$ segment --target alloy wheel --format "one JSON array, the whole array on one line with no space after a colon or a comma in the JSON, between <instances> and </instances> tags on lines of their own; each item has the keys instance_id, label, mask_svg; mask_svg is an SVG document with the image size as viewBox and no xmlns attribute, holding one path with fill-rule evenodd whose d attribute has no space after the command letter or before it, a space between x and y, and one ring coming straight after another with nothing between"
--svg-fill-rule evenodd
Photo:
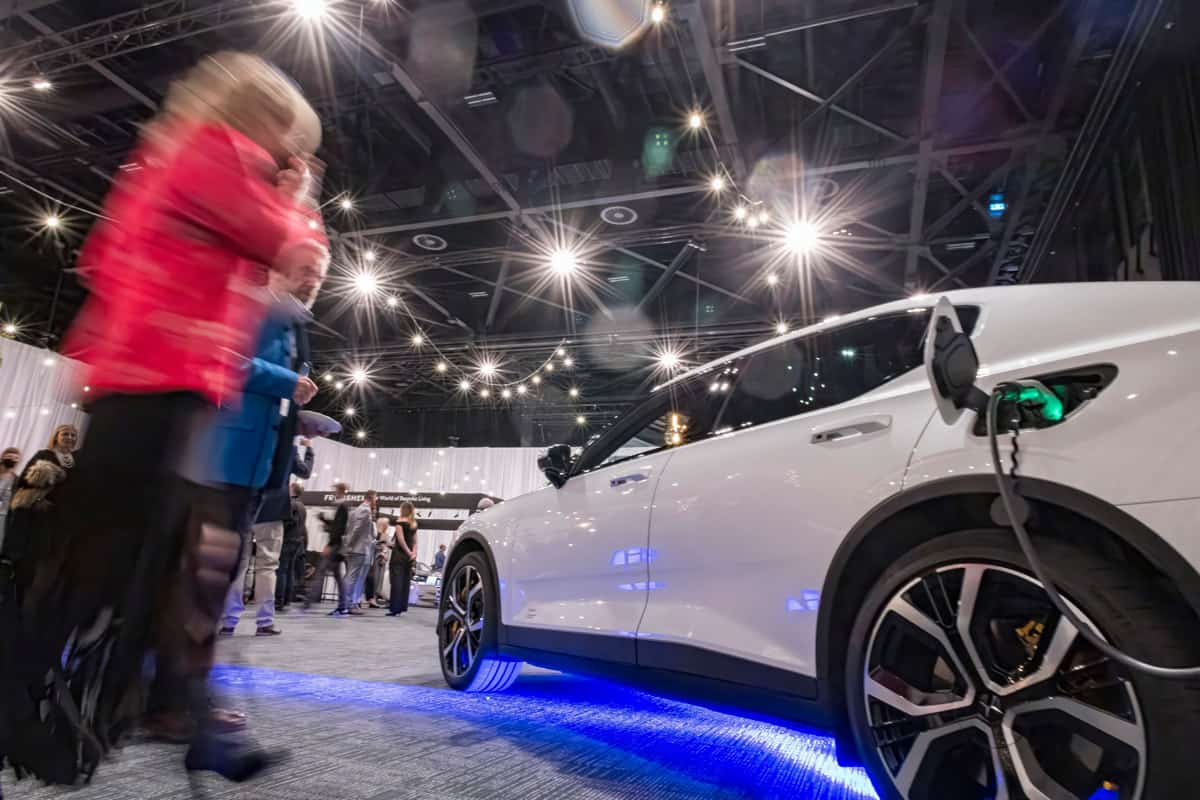
<instances>
[{"instance_id":1,"label":"alloy wheel","mask_svg":"<svg viewBox=\"0 0 1200 800\"><path fill-rule=\"evenodd\" d=\"M896 791L907 800L955 797L961 800L1086 800L1097 795L1128 800L1141 799L1146 760L1146 735L1134 688L1120 671L1056 612L1039 582L1016 570L984 563L961 563L938 568L912 581L895 593L880 612L868 643L864 672L864 699L872 743ZM1098 633L1099 628L1073 608Z\"/></svg>"},{"instance_id":2,"label":"alloy wheel","mask_svg":"<svg viewBox=\"0 0 1200 800\"><path fill-rule=\"evenodd\" d=\"M446 597L441 626L440 641L443 665L448 674L461 677L471 670L479 656L484 625L485 597L485 588L481 573L473 566L467 564L456 570L447 586L443 587Z\"/></svg>"}]
</instances>

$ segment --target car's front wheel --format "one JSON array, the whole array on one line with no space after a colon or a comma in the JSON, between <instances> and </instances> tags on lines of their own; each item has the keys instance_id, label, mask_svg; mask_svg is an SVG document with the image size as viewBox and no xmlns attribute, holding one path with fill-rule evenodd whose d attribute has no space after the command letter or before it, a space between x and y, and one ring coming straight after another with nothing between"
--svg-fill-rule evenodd
<instances>
[{"instance_id":1,"label":"car's front wheel","mask_svg":"<svg viewBox=\"0 0 1200 800\"><path fill-rule=\"evenodd\" d=\"M495 584L489 563L482 553L472 551L456 562L441 589L438 633L441 670L446 681L452 688L468 692L497 692L507 690L519 675L523 662L499 657L497 640L499 603L493 588Z\"/></svg>"},{"instance_id":2,"label":"car's front wheel","mask_svg":"<svg viewBox=\"0 0 1200 800\"><path fill-rule=\"evenodd\" d=\"M847 660L846 687L849 715L858 750L883 798L979 800L1105 798L1136 800L1176 796L1189 779L1192 746L1200 736L1200 704L1194 684L1149 679L1121 668L1096 650L1055 609L1008 531L978 529L945 536L912 551L891 566L868 595L856 619ZM1146 577L1128 564L1111 561L1089 550L1059 541L1038 540L1038 552L1064 597L1097 633L1138 658L1166 665L1186 665L1196 649L1194 628Z\"/></svg>"}]
</instances>

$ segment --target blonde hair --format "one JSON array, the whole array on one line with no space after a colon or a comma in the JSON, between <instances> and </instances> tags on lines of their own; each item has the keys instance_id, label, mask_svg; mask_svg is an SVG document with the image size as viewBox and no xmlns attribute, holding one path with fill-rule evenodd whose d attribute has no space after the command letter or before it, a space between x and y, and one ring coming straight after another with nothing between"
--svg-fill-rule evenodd
<instances>
[{"instance_id":1,"label":"blonde hair","mask_svg":"<svg viewBox=\"0 0 1200 800\"><path fill-rule=\"evenodd\" d=\"M260 57L242 52L222 51L205 57L182 77L170 85L157 121L161 124L181 119L222 122L267 146L257 138L268 120L288 130L287 139L288 147L298 154L308 155L315 152L321 141L321 125L316 113L291 81L278 69Z\"/></svg>"},{"instance_id":2,"label":"blonde hair","mask_svg":"<svg viewBox=\"0 0 1200 800\"><path fill-rule=\"evenodd\" d=\"M399 508L400 516L412 518L415 514L415 506L410 502L402 502Z\"/></svg>"},{"instance_id":3,"label":"blonde hair","mask_svg":"<svg viewBox=\"0 0 1200 800\"><path fill-rule=\"evenodd\" d=\"M46 448L51 450L55 449L61 434L67 430L73 430L78 437L78 428L72 424L67 423L58 425L54 430L49 442Z\"/></svg>"}]
</instances>

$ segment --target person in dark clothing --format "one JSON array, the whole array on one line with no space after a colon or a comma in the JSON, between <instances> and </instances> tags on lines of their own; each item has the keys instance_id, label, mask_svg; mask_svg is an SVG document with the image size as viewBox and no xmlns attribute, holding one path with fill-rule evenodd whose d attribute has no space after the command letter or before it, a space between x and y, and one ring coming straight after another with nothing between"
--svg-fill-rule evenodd
<instances>
[{"instance_id":1,"label":"person in dark clothing","mask_svg":"<svg viewBox=\"0 0 1200 800\"><path fill-rule=\"evenodd\" d=\"M408 604L412 573L416 560L417 536L418 529L413 503L406 502L401 504L389 569L391 587L389 612L388 616L398 616L408 610Z\"/></svg>"},{"instance_id":2,"label":"person in dark clothing","mask_svg":"<svg viewBox=\"0 0 1200 800\"><path fill-rule=\"evenodd\" d=\"M337 503L336 509L332 518L324 522L329 537L328 542L322 552L322 559L310 582L304 608L309 608L311 604L320 600L327 575L332 573L339 588L338 608L330 615L339 615L340 610L347 607L348 598L344 597L342 589L343 583L340 578L340 570L343 565L341 550L348 523L351 504L346 498L348 489L347 484L340 482L334 485L334 492Z\"/></svg>"},{"instance_id":3,"label":"person in dark clothing","mask_svg":"<svg viewBox=\"0 0 1200 800\"><path fill-rule=\"evenodd\" d=\"M434 557L433 570L436 571L440 571L444 568L446 559L446 545L439 545L439 548Z\"/></svg>"},{"instance_id":4,"label":"person in dark clothing","mask_svg":"<svg viewBox=\"0 0 1200 800\"><path fill-rule=\"evenodd\" d=\"M308 543L307 526L307 510L300 498L303 488L301 484L293 482L291 486L290 506L288 516L284 521L284 541L278 571L276 590L276 611L286 611L295 597L296 590L299 583L297 579L298 562L306 551Z\"/></svg>"}]
</instances>

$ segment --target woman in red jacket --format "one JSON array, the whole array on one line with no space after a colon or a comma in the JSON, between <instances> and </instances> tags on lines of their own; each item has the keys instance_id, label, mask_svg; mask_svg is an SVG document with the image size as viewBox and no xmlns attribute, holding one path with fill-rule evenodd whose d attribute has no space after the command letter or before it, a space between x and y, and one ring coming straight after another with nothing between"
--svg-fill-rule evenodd
<instances>
[{"instance_id":1,"label":"woman in red jacket","mask_svg":"<svg viewBox=\"0 0 1200 800\"><path fill-rule=\"evenodd\" d=\"M0 608L0 756L50 782L74 783L91 775L101 757L138 716L143 662L157 614L157 594L186 551L201 559L188 634L212 636L209 604L220 604L237 547L215 529L189 544L183 541L191 512L182 489L188 448L217 405L237 402L242 369L265 310L266 275L271 270L290 276L328 252L307 184L305 163L320 141L318 118L288 79L258 57L226 52L208 57L176 85L105 203L105 213L80 255L79 265L92 293L69 334L64 352L85 361L91 400L89 428L73 472L46 524L57 540L53 557L41 559L17 610ZM262 755L225 745L201 729L188 754L188 770L213 770L238 781L264 767ZM188 689L195 704L208 702L203 685ZM296 400L307 401L316 386L301 385Z\"/></svg>"}]
</instances>

